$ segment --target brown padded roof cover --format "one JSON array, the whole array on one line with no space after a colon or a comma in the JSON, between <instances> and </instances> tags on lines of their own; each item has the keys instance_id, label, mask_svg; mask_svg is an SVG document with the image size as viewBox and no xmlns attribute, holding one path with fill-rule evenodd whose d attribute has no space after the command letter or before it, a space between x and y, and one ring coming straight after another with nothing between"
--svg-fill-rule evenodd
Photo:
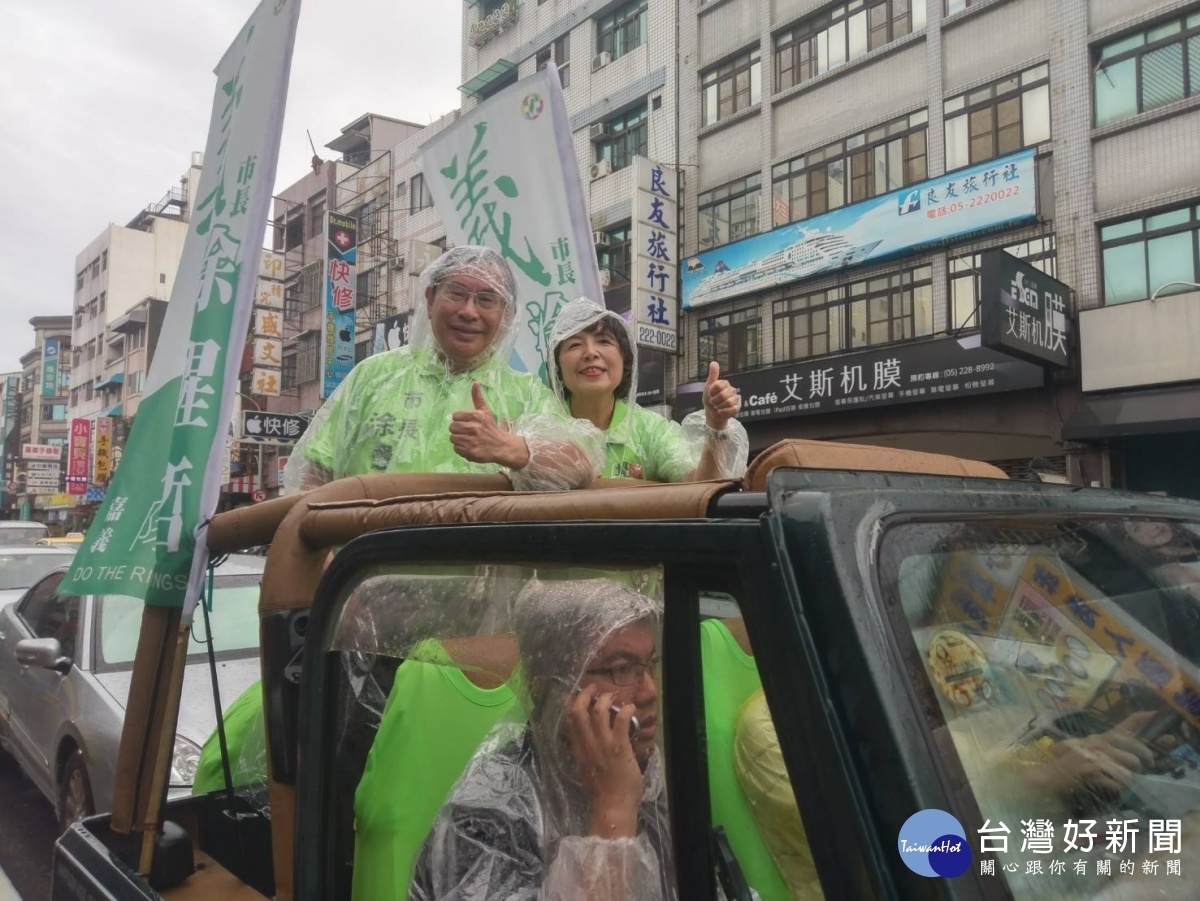
<instances>
[{"instance_id":1,"label":"brown padded roof cover","mask_svg":"<svg viewBox=\"0 0 1200 901\"><path fill-rule=\"evenodd\" d=\"M752 461L744 477L744 489L750 491L765 491L768 474L779 466L808 469L890 472L1006 479L1006 473L991 464L939 454L827 441L788 439L771 446Z\"/></svg>"}]
</instances>

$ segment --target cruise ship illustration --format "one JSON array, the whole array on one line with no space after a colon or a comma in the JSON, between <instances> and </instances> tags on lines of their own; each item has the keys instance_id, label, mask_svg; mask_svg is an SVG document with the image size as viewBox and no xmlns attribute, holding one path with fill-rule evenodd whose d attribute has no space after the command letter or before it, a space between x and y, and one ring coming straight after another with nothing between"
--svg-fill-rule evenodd
<instances>
[{"instance_id":1,"label":"cruise ship illustration","mask_svg":"<svg viewBox=\"0 0 1200 901\"><path fill-rule=\"evenodd\" d=\"M828 230L824 231L801 229L801 236L796 242L775 253L737 268L731 268L722 262L717 263L712 274L704 278L691 293L689 305L698 306L737 296L746 292L800 279L865 261L880 241L854 246L841 235Z\"/></svg>"}]
</instances>

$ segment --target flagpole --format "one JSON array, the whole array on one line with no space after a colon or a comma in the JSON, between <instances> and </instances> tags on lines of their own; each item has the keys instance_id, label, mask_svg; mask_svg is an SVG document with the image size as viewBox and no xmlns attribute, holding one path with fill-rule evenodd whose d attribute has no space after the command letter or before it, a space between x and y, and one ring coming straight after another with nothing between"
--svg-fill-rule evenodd
<instances>
[{"instance_id":1,"label":"flagpole","mask_svg":"<svg viewBox=\"0 0 1200 901\"><path fill-rule=\"evenodd\" d=\"M168 777L174 744L170 739L176 732L178 715L190 633L190 625L184 624L179 627L174 645L162 724L144 820L142 842L138 871L148 881L152 866L154 849L168 786Z\"/></svg>"}]
</instances>

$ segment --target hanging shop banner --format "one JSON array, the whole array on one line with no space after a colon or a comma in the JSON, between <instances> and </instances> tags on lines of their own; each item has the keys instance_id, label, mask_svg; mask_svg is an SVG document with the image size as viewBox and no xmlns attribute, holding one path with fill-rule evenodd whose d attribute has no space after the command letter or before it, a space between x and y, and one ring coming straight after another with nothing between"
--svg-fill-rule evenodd
<instances>
[{"instance_id":1,"label":"hanging shop banner","mask_svg":"<svg viewBox=\"0 0 1200 901\"><path fill-rule=\"evenodd\" d=\"M1048 276L1032 265L1001 250L991 250L981 254L981 287L980 312L982 345L1037 363L1063 368L1069 366L1069 313L1070 290L1067 285Z\"/></svg>"},{"instance_id":2,"label":"hanging shop banner","mask_svg":"<svg viewBox=\"0 0 1200 901\"><path fill-rule=\"evenodd\" d=\"M556 68L552 63L464 113L453 126L430 139L418 152L418 163L453 244L482 244L497 250L512 265L522 309L518 311L519 330L512 365L519 370L538 373L545 380L545 356L551 325L561 305L582 295L600 302L603 296L589 219L566 106Z\"/></svg>"},{"instance_id":3,"label":"hanging shop banner","mask_svg":"<svg viewBox=\"0 0 1200 901\"><path fill-rule=\"evenodd\" d=\"M112 473L112 444L113 422L111 417L99 416L95 421L95 436L91 482L95 485L102 486L107 483Z\"/></svg>"},{"instance_id":4,"label":"hanging shop banner","mask_svg":"<svg viewBox=\"0 0 1200 901\"><path fill-rule=\"evenodd\" d=\"M1042 368L979 345L978 336L918 342L725 376L743 398L739 420L770 419L923 402L1041 387L1045 378ZM675 414L678 419L701 406L702 381L679 386Z\"/></svg>"},{"instance_id":5,"label":"hanging shop banner","mask_svg":"<svg viewBox=\"0 0 1200 901\"><path fill-rule=\"evenodd\" d=\"M354 347L357 280L357 219L326 211L325 216L325 235L324 319L321 346L322 398L328 398L354 366Z\"/></svg>"},{"instance_id":6,"label":"hanging shop banner","mask_svg":"<svg viewBox=\"0 0 1200 901\"><path fill-rule=\"evenodd\" d=\"M47 338L43 343L41 397L49 398L58 396L59 390L58 378L59 356L61 347L59 338Z\"/></svg>"},{"instance_id":7,"label":"hanging shop banner","mask_svg":"<svg viewBox=\"0 0 1200 901\"><path fill-rule=\"evenodd\" d=\"M299 0L262 0L218 63L204 162L177 273L143 396L123 453L128 459L117 469L60 591L72 594L120 594L143 598L150 604L182 606L188 623L200 592L208 559L205 531L219 500L225 443L252 310L277 161L292 52L300 4Z\"/></svg>"},{"instance_id":8,"label":"hanging shop banner","mask_svg":"<svg viewBox=\"0 0 1200 901\"><path fill-rule=\"evenodd\" d=\"M734 243L707 250L687 260L682 277L683 305L689 310L775 287L943 244L961 238L1033 220L1037 214L1034 150L1026 150L788 225Z\"/></svg>"},{"instance_id":9,"label":"hanging shop banner","mask_svg":"<svg viewBox=\"0 0 1200 901\"><path fill-rule=\"evenodd\" d=\"M84 495L90 478L91 430L91 421L86 418L76 418L71 421L67 468L67 493L74 495Z\"/></svg>"},{"instance_id":10,"label":"hanging shop banner","mask_svg":"<svg viewBox=\"0 0 1200 901\"><path fill-rule=\"evenodd\" d=\"M678 277L678 171L640 156L633 159L634 209L631 242L635 251L629 279L634 287L634 303L636 339L640 346L675 353L678 343L679 282Z\"/></svg>"}]
</instances>

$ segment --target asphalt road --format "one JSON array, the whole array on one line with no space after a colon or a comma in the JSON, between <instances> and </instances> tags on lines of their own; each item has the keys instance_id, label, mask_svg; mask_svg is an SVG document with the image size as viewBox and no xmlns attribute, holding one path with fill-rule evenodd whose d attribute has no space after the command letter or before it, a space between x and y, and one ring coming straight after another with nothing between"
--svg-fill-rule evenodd
<instances>
[{"instance_id":1,"label":"asphalt road","mask_svg":"<svg viewBox=\"0 0 1200 901\"><path fill-rule=\"evenodd\" d=\"M6 754L0 751L0 866L23 901L46 901L50 898L53 843L57 835L56 819L53 808L30 781L24 777L16 763Z\"/></svg>"}]
</instances>

